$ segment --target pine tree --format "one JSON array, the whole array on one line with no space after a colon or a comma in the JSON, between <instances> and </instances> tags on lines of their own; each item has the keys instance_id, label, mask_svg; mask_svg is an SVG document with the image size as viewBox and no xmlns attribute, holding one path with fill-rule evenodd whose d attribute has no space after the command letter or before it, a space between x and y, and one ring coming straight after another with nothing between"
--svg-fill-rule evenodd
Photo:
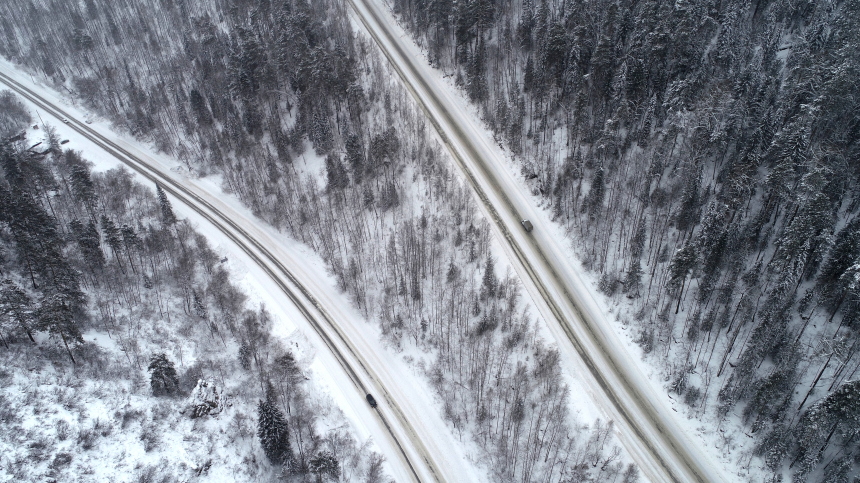
<instances>
[{"instance_id":1,"label":"pine tree","mask_svg":"<svg viewBox=\"0 0 860 483\"><path fill-rule=\"evenodd\" d=\"M124 245L128 261L133 271L137 273L132 259L132 250L139 250L142 246L142 242L133 228L128 225L123 224L120 229L122 236L123 245Z\"/></svg>"},{"instance_id":2,"label":"pine tree","mask_svg":"<svg viewBox=\"0 0 860 483\"><path fill-rule=\"evenodd\" d=\"M623 283L625 292L627 293L629 297L634 298L639 296L639 292L642 274L641 261L637 259L631 262L627 272Z\"/></svg>"},{"instance_id":3,"label":"pine tree","mask_svg":"<svg viewBox=\"0 0 860 483\"><path fill-rule=\"evenodd\" d=\"M267 398L265 401L261 400L258 404L258 427L257 434L264 452L272 464L282 464L287 462L291 459L292 455L289 439L288 425L283 415L276 405L272 398Z\"/></svg>"},{"instance_id":4,"label":"pine tree","mask_svg":"<svg viewBox=\"0 0 860 483\"><path fill-rule=\"evenodd\" d=\"M496 291L498 283L494 270L494 263L492 257L488 254L482 281L482 293L485 297L492 298L496 295Z\"/></svg>"},{"instance_id":5,"label":"pine tree","mask_svg":"<svg viewBox=\"0 0 860 483\"><path fill-rule=\"evenodd\" d=\"M860 380L856 380L845 383L835 391L826 397L824 404L826 410L837 424L841 424L845 428L845 432L842 438L852 438L860 433Z\"/></svg>"},{"instance_id":6,"label":"pine tree","mask_svg":"<svg viewBox=\"0 0 860 483\"><path fill-rule=\"evenodd\" d=\"M208 312L205 304L203 300L199 295L196 290L192 290L193 302L193 307L196 315L202 319L208 319Z\"/></svg>"},{"instance_id":7,"label":"pine tree","mask_svg":"<svg viewBox=\"0 0 860 483\"><path fill-rule=\"evenodd\" d=\"M106 242L111 248L117 262L120 266L121 270L125 271L120 259L120 252L123 244L122 239L122 234L119 228L115 224L115 223L104 215L102 215L100 221Z\"/></svg>"},{"instance_id":8,"label":"pine tree","mask_svg":"<svg viewBox=\"0 0 860 483\"><path fill-rule=\"evenodd\" d=\"M554 22L550 28L546 46L544 52L544 64L550 71L553 76L560 80L565 68L565 60L568 50L567 39L564 27L561 22Z\"/></svg>"},{"instance_id":9,"label":"pine tree","mask_svg":"<svg viewBox=\"0 0 860 483\"><path fill-rule=\"evenodd\" d=\"M179 386L179 380L173 362L168 359L165 353L160 353L151 357L148 369L151 374L150 382L153 395L158 396L172 395L177 393Z\"/></svg>"},{"instance_id":10,"label":"pine tree","mask_svg":"<svg viewBox=\"0 0 860 483\"><path fill-rule=\"evenodd\" d=\"M18 254L29 273L34 289L45 283L50 283L54 275L51 270L63 257L61 251L62 241L58 234L55 219L46 212L36 200L31 177L24 173L21 168L23 155L12 152L7 145L2 145L0 151L0 159L9 189L0 184L0 220L7 224L15 242Z\"/></svg>"},{"instance_id":11,"label":"pine tree","mask_svg":"<svg viewBox=\"0 0 860 483\"><path fill-rule=\"evenodd\" d=\"M825 454L826 449L833 441L834 436L842 440L846 450L856 452L858 444L855 440L860 432L860 380L846 383L822 400L811 406L802 416L792 436L797 445L794 459L790 466L795 468L795 481L803 481L808 474L813 471Z\"/></svg>"},{"instance_id":12,"label":"pine tree","mask_svg":"<svg viewBox=\"0 0 860 483\"><path fill-rule=\"evenodd\" d=\"M105 258L100 246L100 236L93 222L89 222L85 227L79 220L73 220L69 226L77 242L85 263L88 268L95 273L103 268L105 262Z\"/></svg>"},{"instance_id":13,"label":"pine tree","mask_svg":"<svg viewBox=\"0 0 860 483\"><path fill-rule=\"evenodd\" d=\"M678 303L675 313L678 313L686 279L688 274L694 267L697 260L697 256L694 246L690 244L686 244L674 254L670 262L669 269L669 278L667 282L667 286L673 289L677 290Z\"/></svg>"},{"instance_id":14,"label":"pine tree","mask_svg":"<svg viewBox=\"0 0 860 483\"><path fill-rule=\"evenodd\" d=\"M332 452L328 451L321 451L309 461L309 471L318 476L318 481L337 481L340 476L340 467L339 462Z\"/></svg>"},{"instance_id":15,"label":"pine tree","mask_svg":"<svg viewBox=\"0 0 860 483\"><path fill-rule=\"evenodd\" d=\"M34 323L32 309L32 302L28 294L20 287L11 280L7 279L0 283L0 315L2 317L4 332L7 332L11 327L16 327L26 333L30 340L35 343L32 333Z\"/></svg>"},{"instance_id":16,"label":"pine tree","mask_svg":"<svg viewBox=\"0 0 860 483\"><path fill-rule=\"evenodd\" d=\"M211 126L213 121L212 116L204 98L197 89L192 89L189 94L189 102L193 113L198 124L206 127Z\"/></svg>"},{"instance_id":17,"label":"pine tree","mask_svg":"<svg viewBox=\"0 0 860 483\"><path fill-rule=\"evenodd\" d=\"M93 207L97 197L95 193L94 185L91 178L89 169L84 165L82 160L76 160L79 162L74 162L71 167L70 182L74 198L79 202L82 203L89 213L93 213ZM78 157L67 150L67 158L72 158L71 161Z\"/></svg>"},{"instance_id":18,"label":"pine tree","mask_svg":"<svg viewBox=\"0 0 860 483\"><path fill-rule=\"evenodd\" d=\"M74 296L64 291L51 291L40 302L40 306L37 312L37 329L48 332L52 336L59 335L74 365L76 362L69 346L69 342L83 343L84 341L76 320L75 308L80 305L80 301L74 300Z\"/></svg>"},{"instance_id":19,"label":"pine tree","mask_svg":"<svg viewBox=\"0 0 860 483\"><path fill-rule=\"evenodd\" d=\"M347 187L349 183L349 178L339 155L333 154L329 154L326 158L325 164L327 176L327 186L330 191L338 191Z\"/></svg>"},{"instance_id":20,"label":"pine tree","mask_svg":"<svg viewBox=\"0 0 860 483\"><path fill-rule=\"evenodd\" d=\"M818 288L825 298L837 302L841 300L843 292L840 288L840 280L844 272L854 265L855 261L860 257L860 219L855 219L839 232L836 238L835 243L829 254L829 256L820 273L817 282Z\"/></svg>"},{"instance_id":21,"label":"pine tree","mask_svg":"<svg viewBox=\"0 0 860 483\"><path fill-rule=\"evenodd\" d=\"M176 223L177 219L172 209L172 207L165 193L158 183L156 186L157 196L161 207L162 217L162 221L165 225L170 226Z\"/></svg>"},{"instance_id":22,"label":"pine tree","mask_svg":"<svg viewBox=\"0 0 860 483\"><path fill-rule=\"evenodd\" d=\"M486 71L486 51L482 40L478 46L474 54L471 55L466 69L467 77L466 86L468 95L473 102L481 102L487 99L489 90Z\"/></svg>"},{"instance_id":23,"label":"pine tree","mask_svg":"<svg viewBox=\"0 0 860 483\"><path fill-rule=\"evenodd\" d=\"M360 136L354 133L347 136L346 147L346 158L352 171L354 182L360 185L365 168L364 149L362 145Z\"/></svg>"},{"instance_id":24,"label":"pine tree","mask_svg":"<svg viewBox=\"0 0 860 483\"><path fill-rule=\"evenodd\" d=\"M590 219L594 220L602 211L606 188L605 183L605 172L603 166L599 166L596 170L591 184L591 188L583 205L583 210L587 210Z\"/></svg>"},{"instance_id":25,"label":"pine tree","mask_svg":"<svg viewBox=\"0 0 860 483\"><path fill-rule=\"evenodd\" d=\"M519 23L517 26L517 39L524 51L529 51L532 46L532 35L535 24L535 14L533 4L530 0L525 0L523 3L522 12Z\"/></svg>"},{"instance_id":26,"label":"pine tree","mask_svg":"<svg viewBox=\"0 0 860 483\"><path fill-rule=\"evenodd\" d=\"M250 370L252 365L251 358L252 360L252 351L246 342L243 342L239 349L239 362L241 367L245 370Z\"/></svg>"},{"instance_id":27,"label":"pine tree","mask_svg":"<svg viewBox=\"0 0 860 483\"><path fill-rule=\"evenodd\" d=\"M328 118L322 114L318 113L314 115L312 124L310 128L309 137L317 154L322 155L331 151L333 147L333 138Z\"/></svg>"},{"instance_id":28,"label":"pine tree","mask_svg":"<svg viewBox=\"0 0 860 483\"><path fill-rule=\"evenodd\" d=\"M527 59L525 69L524 67L523 88L523 92L529 92L532 88L535 82L535 72L534 65L531 55Z\"/></svg>"},{"instance_id":29,"label":"pine tree","mask_svg":"<svg viewBox=\"0 0 860 483\"><path fill-rule=\"evenodd\" d=\"M460 269L453 263L455 262L451 261L448 270L446 274L446 280L449 284L455 281L459 278Z\"/></svg>"}]
</instances>

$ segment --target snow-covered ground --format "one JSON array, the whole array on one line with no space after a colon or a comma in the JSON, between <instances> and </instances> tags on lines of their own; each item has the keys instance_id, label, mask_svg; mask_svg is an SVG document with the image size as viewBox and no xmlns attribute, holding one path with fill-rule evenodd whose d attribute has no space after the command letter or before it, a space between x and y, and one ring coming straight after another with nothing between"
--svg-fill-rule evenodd
<instances>
[{"instance_id":1,"label":"snow-covered ground","mask_svg":"<svg viewBox=\"0 0 860 483\"><path fill-rule=\"evenodd\" d=\"M307 247L286 237L255 217L233 196L223 192L220 179L215 176L200 178L190 176L185 167L175 160L156 153L155 149L126 136L114 133L108 124L75 105L72 99L60 95L4 60L0 60L0 69L77 119L87 124L134 155L190 189L239 225L264 246L301 281L337 323L353 349L358 353L373 377L362 374L366 387L384 387L415 432L412 436L385 402L379 405L387 420L393 423L400 442L420 441L427 451L405 447L413 462L420 461L422 452L431 455L442 481L486 481L486 477L473 462L477 449L470 444L456 439L439 413L431 388L417 377L407 361L408 355L398 354L382 345L377 328L365 320L339 291L321 259ZM387 456L389 473L399 482L413 479L389 433L364 399L334 356L297 307L290 303L277 283L246 253L224 233L189 206L173 201L177 213L195 223L198 230L208 238L219 253L227 253L229 268L238 277L237 284L253 297L252 302L264 304L278 322L275 333L291 340L294 349L305 351L304 356L314 358L311 366L314 376L352 423L354 433L359 439L371 437L378 451ZM97 145L57 119L48 119L49 114L29 102L35 116L56 126L58 136L71 141L63 147L83 151L88 159L94 162L96 170L107 170L122 163ZM423 480L433 481L425 465L417 465ZM301 348L306 339L311 347ZM139 181L148 182L139 175Z\"/></svg>"},{"instance_id":2,"label":"snow-covered ground","mask_svg":"<svg viewBox=\"0 0 860 483\"><path fill-rule=\"evenodd\" d=\"M728 455L717 450L723 447L721 432L698 421L682 417L685 407L667 395L660 373L642 360L641 349L633 342L633 336L613 315L613 304L595 291L596 282L575 259L562 228L551 221L551 213L538 207L541 201L532 195L514 162L483 125L474 109L449 79L430 67L423 52L399 26L382 0L356 1L357 10L366 14L371 7L393 33L393 38L377 37L390 53L400 52L411 59L422 59L409 67L396 53L392 58L431 116L439 121L448 145L455 148L455 156L465 160L468 175L481 189L507 229L494 225L498 239L512 242L501 244L512 261L523 255L537 271L536 276L564 311L562 318L568 321L580 320L580 313L593 322L589 324L570 323L569 327L619 397L629 398L625 385L633 386L657 420L652 424L640 410L631 414L645 437L637 437L596 380L587 376L589 371L570 339L570 335L557 320L552 308L542 301L542 292L521 263L513 263L537 306L549 324L549 329L562 352L566 365L583 374L590 398L612 419L617 420L620 438L647 476L655 480L663 480L667 475L654 460L650 450L643 445L644 440L658 446L657 450L679 474L689 477L675 453L687 452L705 478L712 481L732 481L728 473L745 474ZM518 227L521 219L530 219L536 228L528 235ZM471 159L475 153L487 164L485 170ZM630 409L640 405L628 398L621 403ZM462 144L458 131L469 139L471 146ZM482 203L487 218L494 219L494 214ZM659 433L670 435L669 444ZM625 375L626 381L618 380L617 374ZM563 303L571 299L575 304Z\"/></svg>"}]
</instances>

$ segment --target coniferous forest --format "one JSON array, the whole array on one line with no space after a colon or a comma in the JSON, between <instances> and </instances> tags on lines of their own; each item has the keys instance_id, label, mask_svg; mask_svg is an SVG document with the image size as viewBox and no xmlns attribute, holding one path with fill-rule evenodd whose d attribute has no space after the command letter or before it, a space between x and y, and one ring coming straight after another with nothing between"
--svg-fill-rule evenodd
<instances>
[{"instance_id":1,"label":"coniferous forest","mask_svg":"<svg viewBox=\"0 0 860 483\"><path fill-rule=\"evenodd\" d=\"M740 420L755 449L737 459L764 461L774 480L848 482L860 473L860 219L860 88L860 1L568 0L393 0L394 11L437 68L449 73L514 159L537 200L568 233L573 253L599 280L598 288L619 310L619 323L632 328L644 355L663 375L666 390L686 403L689 417L710 421ZM489 227L413 103L374 45L351 25L346 4L334 1L200 0L122 1L8 0L0 6L0 53L131 133L182 161L195 174L221 174L225 186L264 220L320 253L342 289L395 349L418 348L425 357L415 364L435 389L453 432L477 444L493 479L501 481L636 481L637 471L608 436L612 423L578 421L572 416L557 352L538 335L539 317L531 313L516 276L494 255ZM50 273L63 310L83 310L86 272L76 287L60 261ZM270 434L269 460L284 464L277 442L282 420L270 414L260 418L260 435ZM38 254L61 261L62 245L47 233ZM120 242L105 262L133 271ZM79 233L98 232L102 220L81 215ZM47 332L72 343L75 334L60 322ZM8 258L25 268L27 248L17 246ZM261 414L278 405L259 394ZM46 275L20 268L35 285Z\"/></svg>"}]
</instances>

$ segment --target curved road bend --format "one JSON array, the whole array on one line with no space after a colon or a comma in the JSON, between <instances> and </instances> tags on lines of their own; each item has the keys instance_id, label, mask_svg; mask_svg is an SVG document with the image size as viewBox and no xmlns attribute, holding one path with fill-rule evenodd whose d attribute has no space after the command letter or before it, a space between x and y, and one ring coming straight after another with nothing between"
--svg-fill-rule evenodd
<instances>
[{"instance_id":1,"label":"curved road bend","mask_svg":"<svg viewBox=\"0 0 860 483\"><path fill-rule=\"evenodd\" d=\"M720 468L714 467L682 430L625 351L610 328L600 323L605 319L584 285L570 266L556 242L548 237L534 208L526 201L507 194L517 189L510 179L503 179L504 163L498 160L477 126L457 115L459 109L444 86L437 82L421 56L409 55L407 44L391 26L390 13L382 11L379 0L349 0L355 14L378 45L436 130L475 192L498 233L507 243L506 249L524 282L532 281L531 292L539 295L545 305L541 311L558 321L559 344L566 338L592 378L591 384L600 394L595 394L609 414L619 423L622 440L647 477L654 481L697 482L727 481ZM529 237L523 234L518 220L530 218L536 228Z\"/></svg>"},{"instance_id":2,"label":"curved road bend","mask_svg":"<svg viewBox=\"0 0 860 483\"><path fill-rule=\"evenodd\" d=\"M146 179L159 184L169 193L201 215L221 231L247 254L274 281L308 321L344 370L358 393L356 397L363 399L366 393L374 393L386 402L374 411L390 439L392 444L399 452L396 456L412 479L417 482L439 482L452 481L436 463L393 397L385 387L365 359L347 338L339 326L317 299L276 257L236 222L206 200L158 168L134 155L30 89L1 72L0 81L16 92L59 120L68 119L67 125L133 169ZM396 429L392 425L385 409L393 413ZM408 440L405 446L398 436L398 432ZM354 370L356 364L360 371Z\"/></svg>"}]
</instances>

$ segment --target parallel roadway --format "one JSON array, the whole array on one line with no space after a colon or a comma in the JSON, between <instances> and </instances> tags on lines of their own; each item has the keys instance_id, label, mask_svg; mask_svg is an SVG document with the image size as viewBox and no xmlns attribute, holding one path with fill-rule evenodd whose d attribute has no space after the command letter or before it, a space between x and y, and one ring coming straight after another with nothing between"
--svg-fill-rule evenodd
<instances>
[{"instance_id":1,"label":"parallel roadway","mask_svg":"<svg viewBox=\"0 0 860 483\"><path fill-rule=\"evenodd\" d=\"M514 266L542 313L548 321L562 351L567 351L584 372L596 400L619 426L622 442L648 478L653 481L689 482L729 481L680 428L672 413L647 381L606 322L605 317L587 289L585 283L571 267L558 240L554 240L519 185L506 172L506 167L480 127L463 110L464 102L455 100L449 89L429 67L410 39L395 27L391 12L378 0L348 0L356 17L370 34L436 131L475 193ZM525 233L520 224L522 219L530 219L534 226L533 233Z\"/></svg>"}]
</instances>

